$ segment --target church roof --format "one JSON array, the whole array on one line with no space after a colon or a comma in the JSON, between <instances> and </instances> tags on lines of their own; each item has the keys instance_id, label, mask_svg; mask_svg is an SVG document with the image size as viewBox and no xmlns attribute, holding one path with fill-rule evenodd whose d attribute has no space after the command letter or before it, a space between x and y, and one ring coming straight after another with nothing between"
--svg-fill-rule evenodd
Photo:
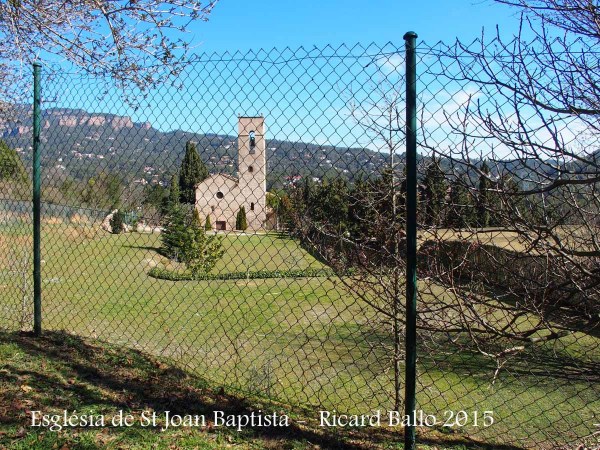
<instances>
[{"instance_id":1,"label":"church roof","mask_svg":"<svg viewBox=\"0 0 600 450\"><path fill-rule=\"evenodd\" d=\"M224 173L220 173L215 175L221 175L233 181L237 182L239 181L238 177L235 177L231 175Z\"/></svg>"},{"instance_id":2,"label":"church roof","mask_svg":"<svg viewBox=\"0 0 600 450\"><path fill-rule=\"evenodd\" d=\"M228 174L224 173L217 173L209 175L209 177L202 181L196 184L195 187L197 187L202 184L206 182L207 180L219 177L223 177L235 182L235 183L239 183L239 179L238 178Z\"/></svg>"}]
</instances>

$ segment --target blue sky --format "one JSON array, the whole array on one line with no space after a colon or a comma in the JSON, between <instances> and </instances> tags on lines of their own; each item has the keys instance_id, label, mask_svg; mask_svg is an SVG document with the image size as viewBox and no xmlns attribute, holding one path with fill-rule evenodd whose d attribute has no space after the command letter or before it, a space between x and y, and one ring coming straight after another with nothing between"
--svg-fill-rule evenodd
<instances>
[{"instance_id":1,"label":"blue sky","mask_svg":"<svg viewBox=\"0 0 600 450\"><path fill-rule=\"evenodd\" d=\"M265 114L270 138L354 147L383 148L355 117L366 114L364 105L385 103L377 84L402 91L404 32L417 31L420 40L432 45L441 40L451 44L457 37L466 43L480 36L483 28L493 36L497 24L507 38L518 30L518 11L488 0L413 1L371 0L328 0L301 2L266 0L250 2L238 0L223 0L215 8L208 22L195 22L189 29L197 54L241 51L244 56L263 49L277 51L259 55L268 62L231 61L226 63L211 61L193 66L183 74L183 88L163 87L152 92L147 107L134 110L118 100L119 94L114 89L98 96L102 90L89 79L64 79L62 84L46 86L46 99L54 98L59 100L45 106L81 107L91 112L108 112L130 116L137 122L147 121L163 131L182 129L187 131L235 135L237 115ZM322 49L330 44L335 48L344 43L350 46L358 42L365 46L375 41L377 46L358 51L362 59L347 59L344 65L336 66L338 60L311 59L279 65L271 63L289 57L322 55ZM427 85L430 91L423 100L433 101L431 108L439 109L440 102L449 102L454 109L460 106L469 87L435 85L436 80L420 80L421 86ZM364 58L364 53L376 55L387 41L393 43L383 49L383 57ZM357 103L362 107L354 115L350 105ZM278 53L289 46L294 52Z\"/></svg>"},{"instance_id":2,"label":"blue sky","mask_svg":"<svg viewBox=\"0 0 600 450\"><path fill-rule=\"evenodd\" d=\"M466 41L479 36L483 27L493 33L497 24L508 34L515 34L518 24L518 13L515 9L486 0L310 0L306 1L272 0L245 1L241 0L221 0L216 6L208 23L195 23L191 30L199 51L219 51L235 49L241 50L290 46L290 47L375 41L380 43L390 41L401 42L405 31L416 31L420 38L431 44L439 40L451 41L457 37Z\"/></svg>"}]
</instances>

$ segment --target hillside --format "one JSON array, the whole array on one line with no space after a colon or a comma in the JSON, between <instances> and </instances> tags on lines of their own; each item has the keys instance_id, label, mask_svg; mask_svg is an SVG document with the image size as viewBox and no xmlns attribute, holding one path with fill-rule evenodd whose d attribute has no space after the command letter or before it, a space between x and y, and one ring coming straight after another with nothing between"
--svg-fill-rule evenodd
<instances>
[{"instance_id":1,"label":"hillside","mask_svg":"<svg viewBox=\"0 0 600 450\"><path fill-rule=\"evenodd\" d=\"M85 179L101 170L119 172L129 179L152 183L167 181L175 167L179 167L187 140L195 141L202 158L211 172L223 172L235 174L237 166L237 136L221 134L200 134L179 130L164 132L158 130L149 123L135 123L128 117L104 113L91 113L78 109L51 108L42 112L42 164L46 169L53 168L67 176L77 179ZM268 187L285 184L287 178L298 175L308 175L319 178L324 176L341 174L349 179L359 173L370 174L377 172L386 160L384 155L367 149L326 146L309 143L267 139ZM29 161L32 129L30 111L19 107L16 121L9 123L0 123L0 135L9 145L17 150L25 161Z\"/></svg>"},{"instance_id":2,"label":"hillside","mask_svg":"<svg viewBox=\"0 0 600 450\"><path fill-rule=\"evenodd\" d=\"M42 113L42 163L48 181L59 183L66 178L85 180L101 171L119 173L127 182L148 183L165 183L180 165L187 140L195 141L202 158L211 173L223 172L235 175L237 168L237 136L222 134L200 134L182 130L164 132L157 129L149 122L137 123L128 117L105 113L90 113L80 109L49 108ZM267 139L267 189L284 186L296 176L308 176L319 179L328 176L342 176L350 180L378 173L388 159L388 155L363 148L354 148L272 139ZM560 167L578 177L589 165L583 161L561 162L531 158L489 162L493 175L508 174L520 181L522 188L532 188L536 182L552 179ZM14 122L0 121L0 137L19 153L26 166L31 167L32 118L30 108L17 105ZM600 151L587 153L587 159L594 165L600 156ZM442 157L441 166L450 173L451 162ZM429 157L419 156L421 168L428 163ZM477 180L479 175L469 170L471 179ZM475 158L471 163L480 164ZM403 153L399 158L402 165Z\"/></svg>"},{"instance_id":3,"label":"hillside","mask_svg":"<svg viewBox=\"0 0 600 450\"><path fill-rule=\"evenodd\" d=\"M198 375L180 369L165 361L133 349L91 339L86 339L62 332L46 332L43 338L35 338L25 333L0 332L0 448L13 450L96 449L221 449L225 448L248 449L349 449L358 450L395 448L402 437L400 432L383 428L354 429L342 435L334 429L319 427L317 411L301 410L260 398L227 392L219 385L212 385ZM289 426L244 427L240 433L234 426L223 426L212 421L216 410L228 415L249 416L252 412L289 417ZM437 431L425 430L422 449L487 449L491 447ZM178 423L177 418L184 415L206 417L205 425ZM31 426L32 411L41 411L47 418L46 426ZM63 410L76 425L88 419L94 426L62 426ZM130 426L119 426L119 410L123 417L132 416L134 423ZM156 414L156 424L142 421L142 414L152 418ZM55 431L49 431L51 420L56 420ZM167 410L171 419L166 429L165 414ZM99 420L104 417L104 426Z\"/></svg>"}]
</instances>

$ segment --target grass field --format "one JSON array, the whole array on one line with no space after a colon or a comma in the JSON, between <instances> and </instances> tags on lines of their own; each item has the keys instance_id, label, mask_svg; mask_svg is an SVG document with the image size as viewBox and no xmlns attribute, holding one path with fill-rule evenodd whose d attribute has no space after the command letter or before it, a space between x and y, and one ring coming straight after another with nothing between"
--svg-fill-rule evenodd
<instances>
[{"instance_id":1,"label":"grass field","mask_svg":"<svg viewBox=\"0 0 600 450\"><path fill-rule=\"evenodd\" d=\"M49 332L41 339L22 333L0 333L0 448L15 450L56 450L137 449L177 450L234 448L239 449L293 449L297 450L336 449L368 450L401 449L399 434L388 428L353 429L342 433L322 427L309 411L263 400L215 389L205 380L149 355L121 346L59 332ZM228 415L246 414L260 410L267 414L287 415L290 419L287 427L246 428L241 431L213 423L213 411L222 411ZM52 432L47 427L30 427L31 418L27 411L41 411L45 414L59 413L63 409L74 414L104 418L104 425L96 427L67 427ZM470 441L459 435L446 435L434 430L422 433L418 450L492 450L496 447ZM164 410L172 415L203 415L207 421L199 426L165 427ZM134 418L131 427L112 426L112 420L120 411ZM141 422L142 413L150 415L152 411L157 413L156 425Z\"/></svg>"},{"instance_id":2,"label":"grass field","mask_svg":"<svg viewBox=\"0 0 600 450\"><path fill-rule=\"evenodd\" d=\"M322 278L179 282L157 280L146 275L150 267L169 264L157 251L160 236L139 234L111 235L79 226L45 224L42 237L44 330L65 330L75 335L98 339L156 355L207 380L213 387L226 386L309 408L325 408L354 413L390 408L392 375L388 368L389 354L387 342L390 338L374 326L374 313L338 285L336 278ZM542 365L533 371L526 354L509 367L491 384L495 367L492 362L475 353L459 351L442 341L437 348L421 348L419 363L419 408L442 417L445 411L493 411L496 422L489 428L464 427L451 433L489 442L515 442L529 447L540 441L550 446L590 432L600 410L600 388L597 379L575 374L575 367L592 367L600 358L597 340L577 333L551 346L533 349ZM231 271L318 268L322 266L293 240L275 235L228 235L224 242L226 254L214 271ZM0 328L15 329L22 314L22 293L31 287L23 285L22 267L29 268L29 258L14 249L31 244L25 227L0 227L0 247L10 249L0 256L0 297L4 300L0 312ZM444 290L433 287L439 296Z\"/></svg>"}]
</instances>

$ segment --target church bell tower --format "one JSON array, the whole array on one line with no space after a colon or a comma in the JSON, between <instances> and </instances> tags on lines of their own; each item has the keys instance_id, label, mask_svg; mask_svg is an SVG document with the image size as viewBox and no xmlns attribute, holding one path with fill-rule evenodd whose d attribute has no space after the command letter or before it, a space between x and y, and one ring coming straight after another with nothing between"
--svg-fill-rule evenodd
<instances>
[{"instance_id":1,"label":"church bell tower","mask_svg":"<svg viewBox=\"0 0 600 450\"><path fill-rule=\"evenodd\" d=\"M255 230L263 228L266 220L266 143L264 135L265 131L264 117L238 117L238 177L241 196L240 206L244 206L249 228Z\"/></svg>"}]
</instances>

